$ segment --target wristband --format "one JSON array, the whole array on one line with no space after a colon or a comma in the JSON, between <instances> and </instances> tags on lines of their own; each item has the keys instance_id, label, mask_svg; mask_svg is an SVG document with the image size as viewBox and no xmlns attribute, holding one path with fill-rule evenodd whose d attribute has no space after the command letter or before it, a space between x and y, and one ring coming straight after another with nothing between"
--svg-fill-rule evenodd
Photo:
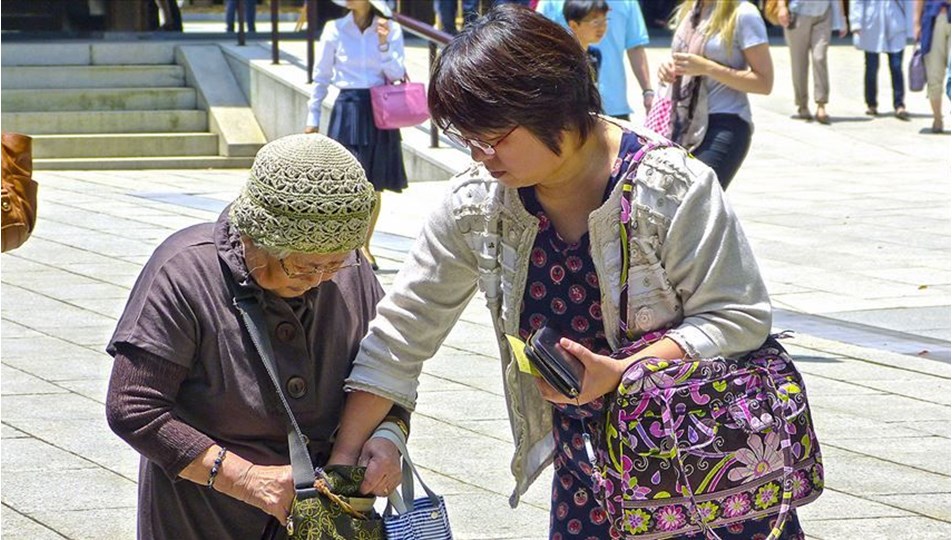
<instances>
[{"instance_id":1,"label":"wristband","mask_svg":"<svg viewBox=\"0 0 952 540\"><path fill-rule=\"evenodd\" d=\"M227 448L223 447L222 446L210 470L209 475L206 486L209 488L212 488L223 461L227 452Z\"/></svg>"},{"instance_id":2,"label":"wristband","mask_svg":"<svg viewBox=\"0 0 952 540\"><path fill-rule=\"evenodd\" d=\"M654 96L655 94L655 90L650 88L648 89L643 90L643 97Z\"/></svg>"},{"instance_id":3,"label":"wristband","mask_svg":"<svg viewBox=\"0 0 952 540\"><path fill-rule=\"evenodd\" d=\"M403 434L406 439L409 435L409 427L404 420L396 416L388 415L390 416L385 417L384 422L389 422L395 424L400 430Z\"/></svg>"},{"instance_id":4,"label":"wristband","mask_svg":"<svg viewBox=\"0 0 952 540\"><path fill-rule=\"evenodd\" d=\"M388 52L389 50L389 43L385 43L383 44L379 44L377 49L381 52Z\"/></svg>"}]
</instances>

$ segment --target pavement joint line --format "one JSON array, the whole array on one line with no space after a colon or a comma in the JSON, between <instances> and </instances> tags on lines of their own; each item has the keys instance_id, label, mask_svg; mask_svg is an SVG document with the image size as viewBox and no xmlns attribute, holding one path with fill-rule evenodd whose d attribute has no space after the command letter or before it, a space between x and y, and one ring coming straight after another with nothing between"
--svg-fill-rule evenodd
<instances>
[{"instance_id":1,"label":"pavement joint line","mask_svg":"<svg viewBox=\"0 0 952 540\"><path fill-rule=\"evenodd\" d=\"M833 354L842 359L847 359L893 369L944 380L950 380L950 376L935 374L886 363L876 361L860 357L846 353L840 353L838 352ZM818 345L795 344L796 347L816 352L831 354L828 350ZM860 346L846 342L841 342L865 349L871 348ZM798 355L791 354L795 361ZM892 353L899 355L902 353ZM832 342L834 340L827 340Z\"/></svg>"},{"instance_id":2,"label":"pavement joint line","mask_svg":"<svg viewBox=\"0 0 952 540\"><path fill-rule=\"evenodd\" d=\"M821 375L809 374L811 379L822 379L830 381L845 383L846 384L857 387L876 391L876 394L870 394L873 395L887 395L896 396L933 405L938 405L951 408L950 404L936 403L936 402L904 394L900 394L883 390L875 387L869 386L852 381L834 378L835 377L826 377ZM793 355L794 361L796 361L796 356Z\"/></svg>"},{"instance_id":3,"label":"pavement joint line","mask_svg":"<svg viewBox=\"0 0 952 540\"><path fill-rule=\"evenodd\" d=\"M71 537L65 535L56 530L51 528L42 522L37 520L31 515L23 512L13 507L7 503L3 501L2 506L14 512L19 515L25 519L30 521L41 527L46 530L51 532L63 538L72 540Z\"/></svg>"},{"instance_id":4,"label":"pavement joint line","mask_svg":"<svg viewBox=\"0 0 952 540\"><path fill-rule=\"evenodd\" d=\"M105 230L95 227L87 227L75 222L57 220L54 218L47 218L47 222L70 226L81 230L88 231L107 236L114 236L130 240L139 241L145 243L147 242L139 238L130 237L116 234L111 230ZM140 223L152 227L160 227L155 224L133 219L123 218L123 220L135 223ZM70 208L83 209L77 206L62 205ZM169 227L169 235L175 230ZM148 241L148 245L152 247L153 241ZM169 214L173 217L178 217L178 214Z\"/></svg>"},{"instance_id":5,"label":"pavement joint line","mask_svg":"<svg viewBox=\"0 0 952 540\"><path fill-rule=\"evenodd\" d=\"M116 286L124 289L128 291L129 287L125 285L107 281L96 276L70 270L66 268L52 264L44 260L38 260L20 256L16 254L11 254L11 257L16 258L21 260L53 269L54 271L89 279L103 284ZM5 281L1 282L5 284L9 283ZM128 263L132 265L136 263Z\"/></svg>"},{"instance_id":6,"label":"pavement joint line","mask_svg":"<svg viewBox=\"0 0 952 540\"><path fill-rule=\"evenodd\" d=\"M13 424L5 420L0 423L28 434L33 439L44 443L56 449L66 453L83 461L95 466L88 469L82 469L76 468L70 470L89 470L93 469L105 471L120 478L131 482L136 485L138 484L138 478L130 478L121 473L99 463L87 457L70 450L28 431L23 428ZM119 506L115 508L126 508L129 506ZM100 507L90 508L92 510Z\"/></svg>"},{"instance_id":7,"label":"pavement joint line","mask_svg":"<svg viewBox=\"0 0 952 540\"><path fill-rule=\"evenodd\" d=\"M57 381L45 379L35 374L18 367L2 362L2 365L8 368L36 378L46 383L62 389L67 393L83 397L100 405L105 406L105 402L99 401L69 388L62 386L61 382L71 382L69 381ZM38 396L56 394L62 394L49 392L45 393L35 392L33 393L9 394L5 395L22 396Z\"/></svg>"},{"instance_id":8,"label":"pavement joint line","mask_svg":"<svg viewBox=\"0 0 952 540\"><path fill-rule=\"evenodd\" d=\"M921 472L942 477L948 479L952 478L949 474L939 473L904 463L895 461L870 454L869 454L838 446L834 443L821 443L821 447L834 448L841 451L856 455L899 466L912 469Z\"/></svg>"},{"instance_id":9,"label":"pavement joint line","mask_svg":"<svg viewBox=\"0 0 952 540\"><path fill-rule=\"evenodd\" d=\"M66 343L72 346L80 347L97 353L101 353L103 352L99 346L89 345L73 342L65 339L57 335L51 334L40 329L22 325L5 317L1 319L18 324L23 327L47 337Z\"/></svg>"},{"instance_id":10,"label":"pavement joint line","mask_svg":"<svg viewBox=\"0 0 952 540\"><path fill-rule=\"evenodd\" d=\"M424 372L428 376L443 381L451 382L472 390L483 392L493 396L504 397L503 393L496 392L488 390L468 384L446 377L430 373ZM431 390L428 392L453 391L451 390Z\"/></svg>"},{"instance_id":11,"label":"pavement joint line","mask_svg":"<svg viewBox=\"0 0 952 540\"><path fill-rule=\"evenodd\" d=\"M509 444L511 444L511 439L504 439L497 436L476 431L461 425L458 425L446 420L429 415L414 411L413 414L440 423L444 424L480 437L486 437L491 439Z\"/></svg>"},{"instance_id":12,"label":"pavement joint line","mask_svg":"<svg viewBox=\"0 0 952 540\"><path fill-rule=\"evenodd\" d=\"M859 498L865 501L885 506L908 513L910 515L904 516L876 516L854 517L841 517L821 519L817 519L814 521L850 521L890 519L906 519L925 518L945 524L950 523L946 520L942 519L907 508L901 507L890 503L868 498L861 495L833 488L825 485L824 490L828 490L837 493ZM880 494L883 495L897 495L895 494ZM922 495L918 493L914 495Z\"/></svg>"},{"instance_id":13,"label":"pavement joint line","mask_svg":"<svg viewBox=\"0 0 952 540\"><path fill-rule=\"evenodd\" d=\"M470 482L439 471L422 466L416 464L416 467L434 475L443 477L472 488L485 492L501 496L508 499L510 494L501 492L476 484ZM524 505L542 510L548 512L548 508L526 501L520 499L520 505Z\"/></svg>"},{"instance_id":14,"label":"pavement joint line","mask_svg":"<svg viewBox=\"0 0 952 540\"><path fill-rule=\"evenodd\" d=\"M4 287L11 287L25 291L38 296L52 300L55 302L73 307L80 310L107 318L111 320L114 325L115 322L115 318L109 314L100 313L92 309L76 304L64 299L51 296L42 292L26 288L25 287L0 280ZM39 329L31 327L26 327L35 331L40 331ZM9 320L6 316L4 319ZM76 345L82 345L77 343L76 343Z\"/></svg>"}]
</instances>

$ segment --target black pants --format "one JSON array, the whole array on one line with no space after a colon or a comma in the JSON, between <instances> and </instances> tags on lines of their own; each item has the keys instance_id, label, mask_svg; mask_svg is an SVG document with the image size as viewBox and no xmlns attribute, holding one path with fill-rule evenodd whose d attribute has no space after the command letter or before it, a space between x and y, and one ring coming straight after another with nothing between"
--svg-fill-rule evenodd
<instances>
[{"instance_id":1,"label":"black pants","mask_svg":"<svg viewBox=\"0 0 952 540\"><path fill-rule=\"evenodd\" d=\"M865 52L865 98L867 106L875 109L877 105L877 99L878 87L877 83L880 57L879 53ZM887 53L893 91L893 108L897 109L904 106L904 84L902 70L903 50L896 52Z\"/></svg>"},{"instance_id":2,"label":"black pants","mask_svg":"<svg viewBox=\"0 0 952 540\"><path fill-rule=\"evenodd\" d=\"M709 166L714 170L723 189L725 191L742 164L750 148L752 132L751 125L736 114L710 114L708 118L708 128L702 143L692 152L695 157Z\"/></svg>"}]
</instances>

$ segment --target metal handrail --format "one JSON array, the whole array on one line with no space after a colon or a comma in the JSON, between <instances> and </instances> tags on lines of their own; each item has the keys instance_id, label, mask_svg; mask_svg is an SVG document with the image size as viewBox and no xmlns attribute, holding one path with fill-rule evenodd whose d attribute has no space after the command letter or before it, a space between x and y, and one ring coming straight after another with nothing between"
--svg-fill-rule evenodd
<instances>
[{"instance_id":1,"label":"metal handrail","mask_svg":"<svg viewBox=\"0 0 952 540\"><path fill-rule=\"evenodd\" d=\"M405 31L423 38L427 40L429 53L428 56L428 73L432 73L433 64L436 58L438 45L444 46L452 40L453 36L421 21L412 18L398 13L395 13L392 19L402 26ZM430 124L430 148L436 148L439 146L439 133L436 125L431 119Z\"/></svg>"},{"instance_id":2,"label":"metal handrail","mask_svg":"<svg viewBox=\"0 0 952 540\"><path fill-rule=\"evenodd\" d=\"M432 67L438 51L438 47L446 45L451 40L453 36L419 20L399 13L394 13L393 20L402 26L404 31L422 38L428 42L428 70L432 71ZM307 84L313 83L315 33L314 29L317 19L317 0L305 0L307 19L306 39L307 43ZM279 0L270 0L272 55L272 64L280 64L279 44L280 34L278 28ZM245 2L255 0L237 0L237 41L239 46L246 45L244 9ZM438 129L432 121L430 127L430 146L436 148L439 144Z\"/></svg>"}]
</instances>

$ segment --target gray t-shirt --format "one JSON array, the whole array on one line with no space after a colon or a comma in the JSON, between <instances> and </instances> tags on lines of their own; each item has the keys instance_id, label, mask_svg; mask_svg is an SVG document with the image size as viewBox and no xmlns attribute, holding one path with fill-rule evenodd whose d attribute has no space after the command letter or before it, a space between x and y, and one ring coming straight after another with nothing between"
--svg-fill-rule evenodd
<instances>
[{"instance_id":1,"label":"gray t-shirt","mask_svg":"<svg viewBox=\"0 0 952 540\"><path fill-rule=\"evenodd\" d=\"M768 42L765 24L757 8L748 2L744 1L739 4L734 34L730 51L725 51L724 40L717 34L707 41L704 48L705 57L723 65L736 69L744 69L749 67L743 55L744 50ZM708 114L736 114L747 122L753 124L749 101L746 93L731 88L709 77L705 77L705 83L708 94ZM703 16L702 21L707 20L711 13L709 9Z\"/></svg>"}]
</instances>

